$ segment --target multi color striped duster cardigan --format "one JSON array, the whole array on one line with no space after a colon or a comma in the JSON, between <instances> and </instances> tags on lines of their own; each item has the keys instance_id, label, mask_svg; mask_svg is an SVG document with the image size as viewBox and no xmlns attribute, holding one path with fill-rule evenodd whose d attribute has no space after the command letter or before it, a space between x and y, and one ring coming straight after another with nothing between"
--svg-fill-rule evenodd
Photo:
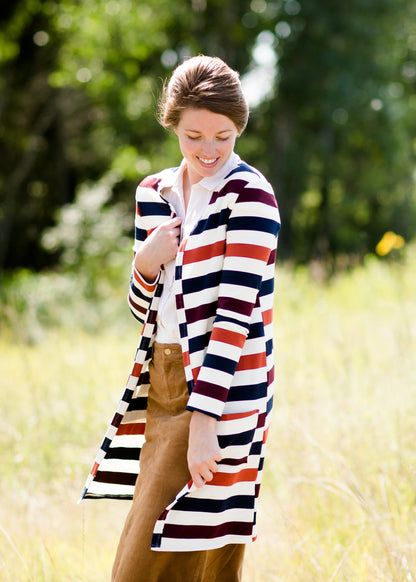
<instances>
[{"instance_id":1,"label":"multi color striped duster cardigan","mask_svg":"<svg viewBox=\"0 0 416 582\"><path fill-rule=\"evenodd\" d=\"M186 378L189 391L188 409L201 411L218 419L217 432L223 458L213 479L198 489L190 482L164 511L155 524L152 549L163 551L186 551L218 548L230 543L248 543L256 538L256 509L264 458L264 451L273 397L274 371L272 312L273 306L274 271L277 236L280 226L278 209L271 186L259 172L242 162L234 153L235 166L212 193L209 205L189 237L182 240L177 256L174 286ZM147 284L133 267L129 299L131 310L143 326L133 366L123 395L92 467L82 498L101 497L131 498L139 469L140 449L144 441L145 418L149 381L148 366L155 334L156 316L164 278L163 268L154 284ZM166 183L172 182L173 169L143 180L136 193L135 251L156 226L171 217L173 209L160 193Z\"/></svg>"}]
</instances>

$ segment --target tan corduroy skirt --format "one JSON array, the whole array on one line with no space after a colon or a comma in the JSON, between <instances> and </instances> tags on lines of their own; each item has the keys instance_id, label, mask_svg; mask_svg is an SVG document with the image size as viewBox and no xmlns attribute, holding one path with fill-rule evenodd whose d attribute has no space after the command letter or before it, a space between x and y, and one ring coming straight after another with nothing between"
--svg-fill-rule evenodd
<instances>
[{"instance_id":1,"label":"tan corduroy skirt","mask_svg":"<svg viewBox=\"0 0 416 582\"><path fill-rule=\"evenodd\" d=\"M150 369L150 384L145 435L146 441L142 449L140 460L141 471L137 481L132 505L122 532L113 568L112 582L241 582L244 544L232 544L216 550L182 552L160 552L150 550L153 529L157 518L190 478L186 460L190 417L191 413L185 409L188 397L180 346L176 344L155 344Z\"/></svg>"}]
</instances>

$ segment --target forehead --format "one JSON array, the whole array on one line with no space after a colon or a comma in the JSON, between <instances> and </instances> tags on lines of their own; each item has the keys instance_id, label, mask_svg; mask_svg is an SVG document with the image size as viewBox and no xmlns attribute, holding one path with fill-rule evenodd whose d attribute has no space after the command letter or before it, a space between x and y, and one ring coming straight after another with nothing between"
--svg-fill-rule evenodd
<instances>
[{"instance_id":1,"label":"forehead","mask_svg":"<svg viewBox=\"0 0 416 582\"><path fill-rule=\"evenodd\" d=\"M186 131L192 131L204 133L211 132L217 133L231 131L236 131L236 127L234 123L231 119L224 115L212 112L206 109L188 108L183 111L178 126L179 128Z\"/></svg>"}]
</instances>

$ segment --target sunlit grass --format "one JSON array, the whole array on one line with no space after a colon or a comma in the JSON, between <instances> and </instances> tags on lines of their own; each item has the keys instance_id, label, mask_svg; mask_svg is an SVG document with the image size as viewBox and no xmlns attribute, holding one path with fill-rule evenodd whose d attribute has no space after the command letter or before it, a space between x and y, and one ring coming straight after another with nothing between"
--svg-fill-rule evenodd
<instances>
[{"instance_id":1,"label":"sunlit grass","mask_svg":"<svg viewBox=\"0 0 416 582\"><path fill-rule=\"evenodd\" d=\"M373 260L325 285L311 281L308 271L281 266L277 269L276 317L277 390L258 520L259 540L247 548L244 582L370 582L377 581L406 582L416 580L416 528L415 497L416 457L416 376L414 358L416 351L415 255L410 253L405 263L395 264ZM136 324L123 322L93 334L62 328L46 332L38 343L10 341L10 337L27 337L4 332L0 344L1 471L0 486L0 580L7 582L104 582L108 577L128 503L116 501L87 501L76 505L91 461L126 380L137 339Z\"/></svg>"}]
</instances>

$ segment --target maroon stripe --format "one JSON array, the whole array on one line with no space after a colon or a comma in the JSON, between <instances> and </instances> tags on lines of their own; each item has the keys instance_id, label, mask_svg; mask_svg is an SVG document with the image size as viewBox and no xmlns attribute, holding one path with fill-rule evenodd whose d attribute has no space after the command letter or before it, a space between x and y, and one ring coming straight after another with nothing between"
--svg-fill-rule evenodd
<instances>
[{"instance_id":1,"label":"maroon stripe","mask_svg":"<svg viewBox=\"0 0 416 582\"><path fill-rule=\"evenodd\" d=\"M259 202L266 205L276 207L277 205L275 197L270 193L262 189L258 188L250 188L246 187L239 193L237 201L240 202Z\"/></svg>"},{"instance_id":2,"label":"maroon stripe","mask_svg":"<svg viewBox=\"0 0 416 582\"><path fill-rule=\"evenodd\" d=\"M141 307L140 305L133 301L131 297L129 295L129 302L133 309L143 314L146 314L147 310L147 306L146 308Z\"/></svg>"},{"instance_id":3,"label":"maroon stripe","mask_svg":"<svg viewBox=\"0 0 416 582\"><path fill-rule=\"evenodd\" d=\"M134 486L136 482L137 478L137 474L125 473L120 472L102 471L98 470L94 479L95 481L103 483L127 485Z\"/></svg>"},{"instance_id":4,"label":"maroon stripe","mask_svg":"<svg viewBox=\"0 0 416 582\"><path fill-rule=\"evenodd\" d=\"M202 395L219 400L219 401L226 402L228 394L228 390L217 385L218 384L213 384L207 381L197 380L194 387L193 392Z\"/></svg>"},{"instance_id":5,"label":"maroon stripe","mask_svg":"<svg viewBox=\"0 0 416 582\"><path fill-rule=\"evenodd\" d=\"M267 417L267 413L265 412L260 414L259 415L258 417L257 428L261 428L265 426L266 419Z\"/></svg>"},{"instance_id":6,"label":"maroon stripe","mask_svg":"<svg viewBox=\"0 0 416 582\"><path fill-rule=\"evenodd\" d=\"M153 188L153 189L157 191L158 187L159 182L160 184L161 179L154 176L145 177L139 185L143 187Z\"/></svg>"},{"instance_id":7,"label":"maroon stripe","mask_svg":"<svg viewBox=\"0 0 416 582\"><path fill-rule=\"evenodd\" d=\"M226 458L220 459L222 460L218 463L221 465L235 466L246 463L248 458L247 456L245 457L240 459Z\"/></svg>"},{"instance_id":8,"label":"maroon stripe","mask_svg":"<svg viewBox=\"0 0 416 582\"><path fill-rule=\"evenodd\" d=\"M243 535L245 536L252 535L253 530L253 526L252 522L228 522L215 526L183 525L165 524L163 531L163 537L185 539L212 539L218 537L229 535Z\"/></svg>"},{"instance_id":9,"label":"maroon stripe","mask_svg":"<svg viewBox=\"0 0 416 582\"><path fill-rule=\"evenodd\" d=\"M157 316L157 311L155 310L149 310L148 313L148 317L147 322L152 324L156 322Z\"/></svg>"},{"instance_id":10,"label":"maroon stripe","mask_svg":"<svg viewBox=\"0 0 416 582\"><path fill-rule=\"evenodd\" d=\"M267 265L274 264L276 260L277 249L273 249L275 250L272 250L269 256L268 262Z\"/></svg>"},{"instance_id":11,"label":"maroon stripe","mask_svg":"<svg viewBox=\"0 0 416 582\"><path fill-rule=\"evenodd\" d=\"M115 414L111 422L111 425L118 428L124 416L119 413L115 413Z\"/></svg>"},{"instance_id":12,"label":"maroon stripe","mask_svg":"<svg viewBox=\"0 0 416 582\"><path fill-rule=\"evenodd\" d=\"M186 320L188 324L194 323L201 320L207 319L216 315L217 302L212 302L212 303L201 305L194 308L188 309L186 311Z\"/></svg>"},{"instance_id":13,"label":"maroon stripe","mask_svg":"<svg viewBox=\"0 0 416 582\"><path fill-rule=\"evenodd\" d=\"M253 308L253 303L235 299L227 297L222 297L224 298L219 298L218 305L218 309L224 309L228 311L235 312L236 314L250 316L252 312Z\"/></svg>"},{"instance_id":14,"label":"maroon stripe","mask_svg":"<svg viewBox=\"0 0 416 582\"><path fill-rule=\"evenodd\" d=\"M236 179L234 180L230 180L221 190L217 195L217 198L229 192L238 193L238 202L259 202L276 208L277 204L275 197L270 193L260 188L253 188L247 187L248 182L246 180Z\"/></svg>"}]
</instances>

